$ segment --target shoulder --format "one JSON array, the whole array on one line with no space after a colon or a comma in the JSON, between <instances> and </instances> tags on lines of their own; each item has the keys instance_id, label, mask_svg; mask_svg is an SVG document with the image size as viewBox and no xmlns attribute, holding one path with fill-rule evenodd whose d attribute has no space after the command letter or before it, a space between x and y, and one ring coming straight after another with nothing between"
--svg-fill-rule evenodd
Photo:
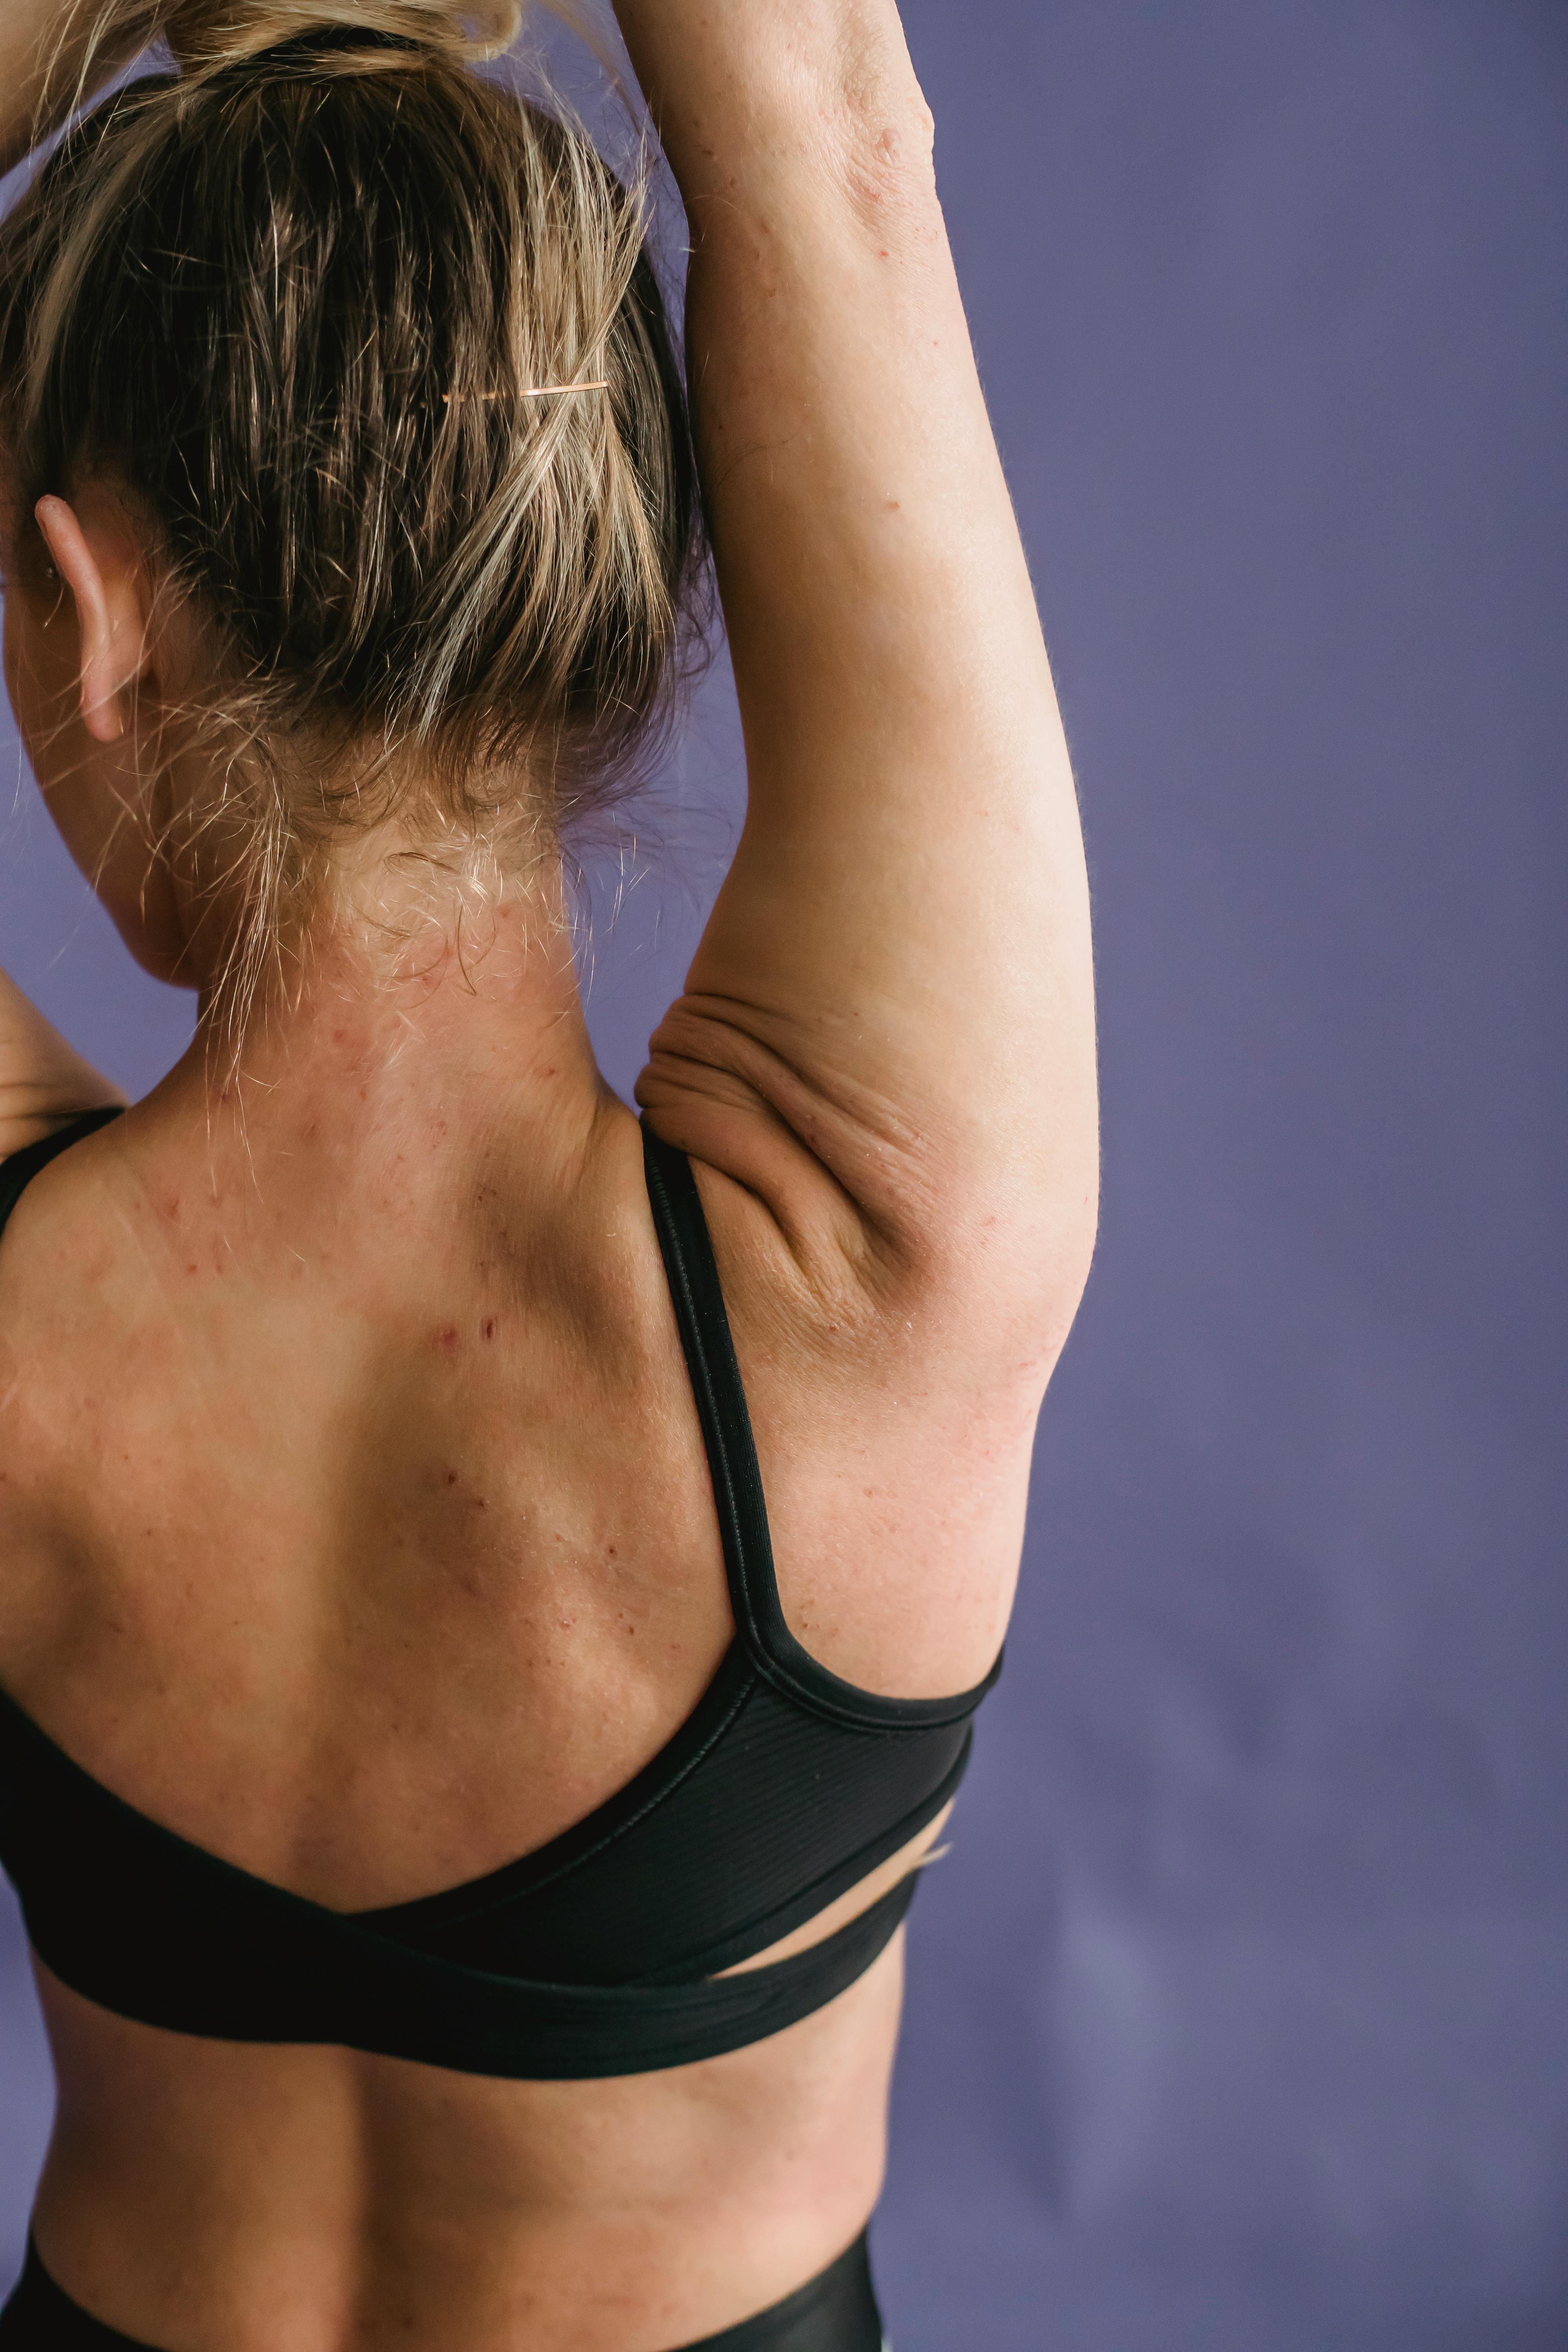
<instances>
[{"instance_id":1,"label":"shoulder","mask_svg":"<svg viewBox=\"0 0 1568 2352\"><path fill-rule=\"evenodd\" d=\"M78 1289L98 1254L93 1237L111 1198L123 1193L129 1166L121 1127L122 1106L111 1103L49 1123L0 1158L0 1329L8 1327L27 1304L52 1293L54 1284L64 1275L66 1296Z\"/></svg>"},{"instance_id":2,"label":"shoulder","mask_svg":"<svg viewBox=\"0 0 1568 2352\"><path fill-rule=\"evenodd\" d=\"M116 1143L100 1130L50 1153L46 1138L0 1160L0 1211L7 1211L0 1238L0 1679L11 1686L16 1664L72 1604L70 1566L91 1551L100 1469L104 1453L102 1403L133 1387L134 1356L102 1345L98 1303L106 1296L111 1259L102 1214L107 1198L122 1180Z\"/></svg>"},{"instance_id":3,"label":"shoulder","mask_svg":"<svg viewBox=\"0 0 1568 2352\"><path fill-rule=\"evenodd\" d=\"M135 1205L139 1185L133 1147L128 1148L121 1118L106 1118L55 1151L43 1143L0 1162L0 1206L10 1210L0 1234L0 1507L14 1507L26 1496L30 1526L43 1508L63 1526L73 1524L101 1483L104 1456L115 1433L145 1399L152 1361L147 1344L157 1286L145 1249L138 1245ZM15 1592L15 1547L7 1545L5 1570L7 1590Z\"/></svg>"}]
</instances>

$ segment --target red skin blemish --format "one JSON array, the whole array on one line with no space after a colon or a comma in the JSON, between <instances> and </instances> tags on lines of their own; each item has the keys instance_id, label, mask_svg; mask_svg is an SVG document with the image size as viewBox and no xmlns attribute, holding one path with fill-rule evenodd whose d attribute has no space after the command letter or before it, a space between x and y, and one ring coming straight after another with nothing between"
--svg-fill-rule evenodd
<instances>
[{"instance_id":1,"label":"red skin blemish","mask_svg":"<svg viewBox=\"0 0 1568 2352\"><path fill-rule=\"evenodd\" d=\"M458 1342L458 1334L456 1325L447 1325L439 1328L436 1335L436 1345L446 1349L455 1349Z\"/></svg>"}]
</instances>

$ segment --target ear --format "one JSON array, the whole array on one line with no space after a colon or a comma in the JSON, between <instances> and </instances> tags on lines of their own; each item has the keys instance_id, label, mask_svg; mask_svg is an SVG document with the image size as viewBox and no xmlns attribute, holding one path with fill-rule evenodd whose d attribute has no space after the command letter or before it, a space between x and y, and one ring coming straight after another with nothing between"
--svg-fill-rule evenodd
<instances>
[{"instance_id":1,"label":"ear","mask_svg":"<svg viewBox=\"0 0 1568 2352\"><path fill-rule=\"evenodd\" d=\"M80 639L80 706L84 724L95 740L108 744L124 735L129 721L132 688L147 668L147 614L139 567L130 544L88 507L86 526L65 499L47 495L37 501L35 515L55 566L74 601Z\"/></svg>"}]
</instances>

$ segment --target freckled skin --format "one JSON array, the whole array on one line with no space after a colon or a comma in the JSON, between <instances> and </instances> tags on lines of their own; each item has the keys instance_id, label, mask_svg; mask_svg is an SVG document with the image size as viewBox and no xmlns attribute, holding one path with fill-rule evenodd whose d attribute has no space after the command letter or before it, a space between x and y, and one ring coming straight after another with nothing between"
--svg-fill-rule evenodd
<instances>
[{"instance_id":1,"label":"freckled skin","mask_svg":"<svg viewBox=\"0 0 1568 2352\"><path fill-rule=\"evenodd\" d=\"M595 1070L571 970L565 885L549 858L504 893L489 934L410 968L375 938L430 933L398 839L359 834L336 845L299 990L216 1087L206 1041L129 1118L67 1153L27 1192L0 1255L0 1681L82 1765L159 1821L279 1884L349 1911L455 1886L531 1852L625 1786L691 1715L733 1635L710 1479L645 1194L637 1129ZM890 0L618 0L635 72L655 108L692 227L688 337L706 499L748 752L747 824L681 994L655 1034L637 1100L697 1164L752 1413L788 1623L829 1669L875 1690L927 1697L974 1683L994 1656L1013 1591L1035 1416L1088 1264L1095 1180L1087 906L1073 794L1022 554L973 369L930 171L930 129ZM898 1942L856 1986L796 2028L706 2065L597 2084L499 2084L337 2051L219 2045L115 2019L40 1974L60 2098L35 2221L43 2255L69 2292L134 2340L212 2352L663 2352L729 2326L800 2284L855 2237L878 2193L902 1968ZM65 840L145 968L209 986L232 907L143 855L142 715L204 683L199 642L143 594L148 560L108 485L61 485L117 625L93 651L88 593L30 600L6 551L5 672L37 775ZM9 1149L108 1093L0 992L0 1030L34 1057L0 1074ZM43 0L0 11L0 109L22 151L31 136ZM906 1853L780 1947L827 1933L913 1861ZM154 781L175 806L192 777L173 762Z\"/></svg>"}]
</instances>

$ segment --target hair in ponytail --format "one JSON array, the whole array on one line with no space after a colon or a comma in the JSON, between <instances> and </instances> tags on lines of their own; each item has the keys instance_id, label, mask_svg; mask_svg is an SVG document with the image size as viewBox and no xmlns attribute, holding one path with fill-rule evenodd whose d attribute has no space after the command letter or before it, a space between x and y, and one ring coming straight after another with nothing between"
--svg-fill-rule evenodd
<instances>
[{"instance_id":1,"label":"hair in ponytail","mask_svg":"<svg viewBox=\"0 0 1568 2352\"><path fill-rule=\"evenodd\" d=\"M469 69L516 33L515 0L376 0L335 8L306 0L184 0L159 18L182 72L133 80L71 128L0 230L0 421L21 509L97 472L119 483L150 520L161 577L200 613L218 649L211 708L196 715L216 747L213 826L247 909L226 987L238 1022L345 830L396 816L409 837L515 860L608 789L658 716L699 573L700 516L681 376L646 241L642 185L624 186L573 122ZM91 28L124 49L140 0L122 0Z\"/></svg>"}]
</instances>

